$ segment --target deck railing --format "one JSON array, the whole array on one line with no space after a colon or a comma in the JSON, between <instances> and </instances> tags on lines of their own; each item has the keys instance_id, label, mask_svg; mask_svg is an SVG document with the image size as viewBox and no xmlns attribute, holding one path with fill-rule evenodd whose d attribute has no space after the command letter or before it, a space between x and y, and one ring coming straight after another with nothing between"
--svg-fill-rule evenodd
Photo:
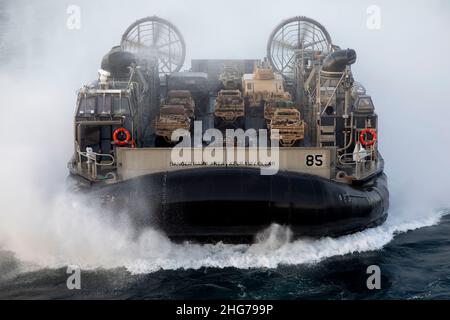
<instances>
[{"instance_id":1,"label":"deck railing","mask_svg":"<svg viewBox=\"0 0 450 320\"><path fill-rule=\"evenodd\" d=\"M96 180L98 179L98 172L99 168L110 166L108 167L114 166L115 162L114 156L107 154L98 153L94 152L91 148L86 148L86 151L81 151L78 145L77 147L78 163L78 169L80 173L86 173L89 178ZM98 160L98 159L107 158L111 161L103 162ZM110 171L106 176L114 177L114 174ZM85 166L82 165L85 164Z\"/></svg>"},{"instance_id":2,"label":"deck railing","mask_svg":"<svg viewBox=\"0 0 450 320\"><path fill-rule=\"evenodd\" d=\"M347 176L355 180L363 180L366 178L371 176L379 171L382 167L383 163L383 159L379 155L375 155L375 150L366 150L364 154L362 153L345 153L339 156L338 157L338 164L340 168L344 171Z\"/></svg>"}]
</instances>

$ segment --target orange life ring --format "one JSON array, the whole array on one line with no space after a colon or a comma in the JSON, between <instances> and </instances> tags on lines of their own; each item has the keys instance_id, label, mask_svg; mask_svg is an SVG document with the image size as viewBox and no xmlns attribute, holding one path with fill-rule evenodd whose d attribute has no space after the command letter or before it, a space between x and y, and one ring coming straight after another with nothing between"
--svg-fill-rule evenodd
<instances>
[{"instance_id":1,"label":"orange life ring","mask_svg":"<svg viewBox=\"0 0 450 320\"><path fill-rule=\"evenodd\" d=\"M116 145L120 146L124 146L130 143L131 139L131 135L129 131L126 129L122 127L117 129L116 129L113 134L113 140ZM125 139L123 140L119 139L119 134L121 134L121 133L125 134Z\"/></svg>"},{"instance_id":2,"label":"orange life ring","mask_svg":"<svg viewBox=\"0 0 450 320\"><path fill-rule=\"evenodd\" d=\"M365 128L367 129L363 129L360 133L359 139L362 145L365 146L370 146L374 145L377 139L377 135L375 130L370 128ZM371 135L371 139L367 139L367 134L369 134Z\"/></svg>"}]
</instances>

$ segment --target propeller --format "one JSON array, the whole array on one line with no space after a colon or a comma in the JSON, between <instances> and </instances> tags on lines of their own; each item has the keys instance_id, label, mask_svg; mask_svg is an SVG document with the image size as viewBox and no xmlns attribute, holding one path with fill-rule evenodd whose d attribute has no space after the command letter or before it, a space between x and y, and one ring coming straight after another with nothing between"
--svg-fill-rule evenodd
<instances>
[{"instance_id":1,"label":"propeller","mask_svg":"<svg viewBox=\"0 0 450 320\"><path fill-rule=\"evenodd\" d=\"M162 75L174 72L179 71L183 65L185 56L185 43L181 34L175 26L168 21L158 17L154 16L141 19L129 26L122 37L121 45L123 50L132 52L144 59L157 59L159 72Z\"/></svg>"},{"instance_id":2,"label":"propeller","mask_svg":"<svg viewBox=\"0 0 450 320\"><path fill-rule=\"evenodd\" d=\"M273 31L270 36L267 46L267 56L273 68L282 74L286 78L293 79L295 67L299 59L307 59L313 56L312 53L316 51L327 52L331 49L332 45L331 39L326 29L321 24L314 20L306 17L299 16L291 18L281 22Z\"/></svg>"}]
</instances>

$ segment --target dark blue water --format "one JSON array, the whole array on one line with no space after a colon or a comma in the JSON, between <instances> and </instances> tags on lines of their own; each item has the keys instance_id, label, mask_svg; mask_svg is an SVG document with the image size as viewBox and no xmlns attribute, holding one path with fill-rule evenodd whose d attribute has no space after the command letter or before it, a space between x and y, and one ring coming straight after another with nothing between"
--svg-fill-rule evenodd
<instances>
[{"instance_id":1,"label":"dark blue water","mask_svg":"<svg viewBox=\"0 0 450 320\"><path fill-rule=\"evenodd\" d=\"M266 299L450 299L450 216L443 216L438 224L399 234L381 249L370 251L330 257L318 263L291 265L280 265L275 268L249 268L243 269L234 267L216 268L204 267L194 270L163 270L147 273L134 274L125 268L103 269L94 269L82 272L82 290L68 290L66 286L66 268L48 269L40 269L30 272L18 272L22 262L16 259L14 253L3 251L0 256L0 299L89 299L93 298L120 299ZM369 265L378 265L381 270L381 290L369 290L366 285L366 270Z\"/></svg>"}]
</instances>

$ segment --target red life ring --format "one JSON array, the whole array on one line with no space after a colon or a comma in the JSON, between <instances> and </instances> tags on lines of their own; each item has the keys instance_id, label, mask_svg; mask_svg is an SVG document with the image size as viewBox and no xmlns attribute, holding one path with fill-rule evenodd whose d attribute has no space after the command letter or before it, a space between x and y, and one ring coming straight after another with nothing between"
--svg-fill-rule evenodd
<instances>
[{"instance_id":1,"label":"red life ring","mask_svg":"<svg viewBox=\"0 0 450 320\"><path fill-rule=\"evenodd\" d=\"M120 146L124 146L130 143L131 139L131 135L129 131L126 129L122 127L117 129L116 129L113 134L113 140L116 145ZM122 134L120 133L125 134L125 139L119 139L119 134Z\"/></svg>"},{"instance_id":2,"label":"red life ring","mask_svg":"<svg viewBox=\"0 0 450 320\"><path fill-rule=\"evenodd\" d=\"M362 145L365 146L370 146L374 145L377 139L377 135L375 130L370 128L365 128L367 129L363 129L360 133L359 139ZM368 139L367 140L367 135L370 134L372 138Z\"/></svg>"}]
</instances>

